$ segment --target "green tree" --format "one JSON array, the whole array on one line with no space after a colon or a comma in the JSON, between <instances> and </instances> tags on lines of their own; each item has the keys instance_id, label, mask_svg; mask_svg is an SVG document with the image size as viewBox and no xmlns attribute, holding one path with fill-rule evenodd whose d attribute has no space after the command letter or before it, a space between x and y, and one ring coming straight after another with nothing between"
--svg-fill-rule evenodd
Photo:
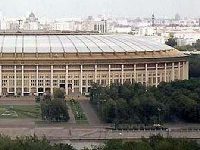
<instances>
[{"instance_id":1,"label":"green tree","mask_svg":"<svg viewBox=\"0 0 200 150\"><path fill-rule=\"evenodd\" d=\"M54 87L53 93L54 99L65 99L65 91L63 89L55 88Z\"/></svg>"},{"instance_id":2,"label":"green tree","mask_svg":"<svg viewBox=\"0 0 200 150\"><path fill-rule=\"evenodd\" d=\"M68 121L69 119L68 109L64 99L64 92L60 89L55 89L54 92L54 98L53 98L49 95L45 95L43 96L43 100L41 101L41 105L42 119L44 120L55 121L59 122L60 121Z\"/></svg>"},{"instance_id":3,"label":"green tree","mask_svg":"<svg viewBox=\"0 0 200 150\"><path fill-rule=\"evenodd\" d=\"M168 39L169 40L165 42L165 44L171 46L171 47L175 47L177 44L176 40L172 37Z\"/></svg>"},{"instance_id":4,"label":"green tree","mask_svg":"<svg viewBox=\"0 0 200 150\"><path fill-rule=\"evenodd\" d=\"M43 101L41 104L42 116L44 120L55 121L68 121L69 119L68 109L65 102L60 100L54 99L55 100L47 101Z\"/></svg>"}]
</instances>

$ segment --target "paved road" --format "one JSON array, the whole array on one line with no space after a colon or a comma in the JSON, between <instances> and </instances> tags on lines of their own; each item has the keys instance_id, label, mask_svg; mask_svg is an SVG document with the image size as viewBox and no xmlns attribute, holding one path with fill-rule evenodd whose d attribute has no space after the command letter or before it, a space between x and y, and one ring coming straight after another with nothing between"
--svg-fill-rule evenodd
<instances>
[{"instance_id":1,"label":"paved road","mask_svg":"<svg viewBox=\"0 0 200 150\"><path fill-rule=\"evenodd\" d=\"M115 131L103 129L96 128L96 129L92 128L84 129L80 128L72 129L60 127L44 127L38 128L40 127L34 128L28 128L22 127L20 128L0 128L0 133L4 135L7 135L14 138L17 136L21 136L36 135L39 137L43 137L44 136L51 141L56 141L77 140L89 140L93 141L98 140L119 139L138 139L142 137L148 138L149 137L153 135L157 135L159 134L163 136L164 137L183 138L200 139L200 131L169 131L171 132L165 131L153 131L155 130L149 131Z\"/></svg>"},{"instance_id":2,"label":"paved road","mask_svg":"<svg viewBox=\"0 0 200 150\"><path fill-rule=\"evenodd\" d=\"M0 119L0 128L23 128L21 127L30 128L34 128L35 126L35 120L33 119Z\"/></svg>"},{"instance_id":3,"label":"paved road","mask_svg":"<svg viewBox=\"0 0 200 150\"><path fill-rule=\"evenodd\" d=\"M90 125L101 125L102 124L96 113L92 107L92 106L89 101L90 100L85 100L83 101L79 101L82 108L85 113L87 118Z\"/></svg>"}]
</instances>

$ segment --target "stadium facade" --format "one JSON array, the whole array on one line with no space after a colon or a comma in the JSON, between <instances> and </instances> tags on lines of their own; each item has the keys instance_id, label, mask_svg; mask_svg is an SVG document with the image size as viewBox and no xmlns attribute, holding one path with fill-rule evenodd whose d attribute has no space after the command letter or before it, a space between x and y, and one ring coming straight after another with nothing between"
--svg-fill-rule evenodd
<instances>
[{"instance_id":1,"label":"stadium facade","mask_svg":"<svg viewBox=\"0 0 200 150\"><path fill-rule=\"evenodd\" d=\"M8 33L0 33L0 46L1 50L0 57L0 95L37 95L42 94L48 91L52 93L54 88L65 88L66 94L75 93L79 93L83 94L88 92L93 82L98 83L104 86L114 83L135 82L141 83L147 86L156 86L161 82L168 82L176 80L183 80L188 79L188 60L186 56L177 50L164 44L161 44L147 37L137 37L130 35L93 35L79 34L69 35L65 34L35 33Z\"/></svg>"}]
</instances>

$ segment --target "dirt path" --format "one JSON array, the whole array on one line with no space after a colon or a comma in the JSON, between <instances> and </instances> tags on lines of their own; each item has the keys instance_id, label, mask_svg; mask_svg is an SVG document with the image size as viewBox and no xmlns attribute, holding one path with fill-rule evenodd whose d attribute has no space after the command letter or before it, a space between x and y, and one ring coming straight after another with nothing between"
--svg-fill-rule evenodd
<instances>
[{"instance_id":1,"label":"dirt path","mask_svg":"<svg viewBox=\"0 0 200 150\"><path fill-rule=\"evenodd\" d=\"M101 125L102 124L96 113L92 107L92 106L89 101L90 100L85 100L83 101L79 101L82 108L85 113L87 118L90 125Z\"/></svg>"}]
</instances>

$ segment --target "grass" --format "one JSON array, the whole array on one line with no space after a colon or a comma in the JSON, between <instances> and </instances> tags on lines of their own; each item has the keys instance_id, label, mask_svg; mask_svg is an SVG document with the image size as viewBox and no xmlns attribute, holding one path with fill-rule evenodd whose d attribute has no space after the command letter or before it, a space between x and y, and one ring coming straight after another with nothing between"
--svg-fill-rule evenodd
<instances>
[{"instance_id":1,"label":"grass","mask_svg":"<svg viewBox=\"0 0 200 150\"><path fill-rule=\"evenodd\" d=\"M69 106L70 106L75 117L76 122L79 124L84 124L88 123L87 118L80 105L78 101L72 100L69 101Z\"/></svg>"},{"instance_id":2,"label":"grass","mask_svg":"<svg viewBox=\"0 0 200 150\"><path fill-rule=\"evenodd\" d=\"M5 106L0 106L0 119L24 119L28 118L39 119L41 118L41 113L40 106L38 105L13 105L15 106L11 105L7 105Z\"/></svg>"}]
</instances>

